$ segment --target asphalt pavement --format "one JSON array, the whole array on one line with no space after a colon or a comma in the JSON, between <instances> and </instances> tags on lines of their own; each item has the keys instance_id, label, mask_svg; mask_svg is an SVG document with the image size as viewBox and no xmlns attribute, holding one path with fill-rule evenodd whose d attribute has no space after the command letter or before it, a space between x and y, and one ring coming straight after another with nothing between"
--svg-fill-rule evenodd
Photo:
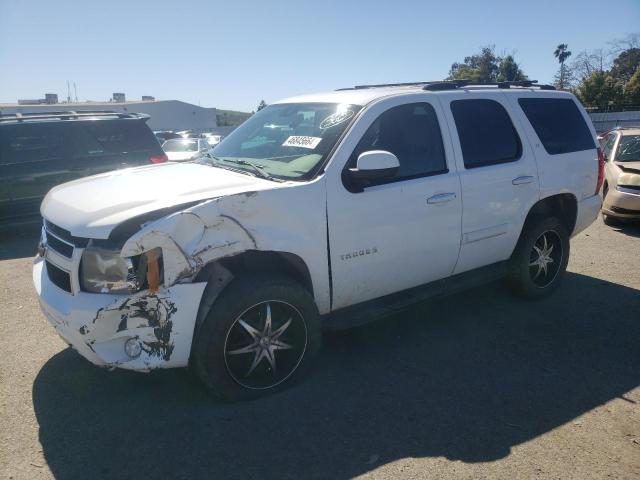
<instances>
[{"instance_id":1,"label":"asphalt pavement","mask_svg":"<svg viewBox=\"0 0 640 480\"><path fill-rule=\"evenodd\" d=\"M31 281L31 258L36 246L38 226L0 232L0 477L12 479L122 479L199 478L277 479L410 478L487 478L640 479L640 225L607 226L599 220L572 241L572 255L565 281L552 297L533 303L514 298L502 282L421 304L393 317L366 326L325 336L325 346L313 376L293 388L262 400L235 404L216 403L184 369L141 373L95 368L62 342L41 315Z\"/></svg>"}]
</instances>

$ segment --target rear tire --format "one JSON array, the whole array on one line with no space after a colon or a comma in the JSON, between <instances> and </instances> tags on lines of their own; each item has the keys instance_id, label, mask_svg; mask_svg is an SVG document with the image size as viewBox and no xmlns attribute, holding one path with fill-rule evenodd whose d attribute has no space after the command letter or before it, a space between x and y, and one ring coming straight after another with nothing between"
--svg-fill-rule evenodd
<instances>
[{"instance_id":1,"label":"rear tire","mask_svg":"<svg viewBox=\"0 0 640 480\"><path fill-rule=\"evenodd\" d=\"M566 270L570 251L569 235L565 227L559 219L554 217L544 218L539 217L531 219L525 224L525 228L511 259L509 279L512 286L517 294L528 299L539 299L552 293L559 285Z\"/></svg>"},{"instance_id":2,"label":"rear tire","mask_svg":"<svg viewBox=\"0 0 640 480\"><path fill-rule=\"evenodd\" d=\"M191 358L191 368L204 385L219 399L229 401L253 399L279 391L291 385L309 371L313 358L321 348L321 332L319 316L313 297L302 285L284 276L259 274L236 277L222 292L209 311L195 338Z\"/></svg>"}]
</instances>

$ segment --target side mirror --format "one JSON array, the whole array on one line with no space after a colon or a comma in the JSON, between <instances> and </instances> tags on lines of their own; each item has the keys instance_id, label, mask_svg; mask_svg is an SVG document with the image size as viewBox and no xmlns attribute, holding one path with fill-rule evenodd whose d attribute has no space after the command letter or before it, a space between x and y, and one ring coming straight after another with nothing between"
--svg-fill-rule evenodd
<instances>
[{"instance_id":1,"label":"side mirror","mask_svg":"<svg viewBox=\"0 0 640 480\"><path fill-rule=\"evenodd\" d=\"M372 150L360 154L357 160L357 167L349 169L349 176L355 185L359 187L361 191L365 187L378 180L391 179L397 175L400 166L398 158L391 152L380 150Z\"/></svg>"}]
</instances>

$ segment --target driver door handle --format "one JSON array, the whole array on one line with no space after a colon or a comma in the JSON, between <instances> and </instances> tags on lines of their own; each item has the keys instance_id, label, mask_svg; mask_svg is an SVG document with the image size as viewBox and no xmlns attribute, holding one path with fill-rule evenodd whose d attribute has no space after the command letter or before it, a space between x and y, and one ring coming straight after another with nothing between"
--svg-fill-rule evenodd
<instances>
[{"instance_id":1,"label":"driver door handle","mask_svg":"<svg viewBox=\"0 0 640 480\"><path fill-rule=\"evenodd\" d=\"M520 176L512 180L512 184L515 185L522 185L531 183L535 180L534 176Z\"/></svg>"},{"instance_id":2,"label":"driver door handle","mask_svg":"<svg viewBox=\"0 0 640 480\"><path fill-rule=\"evenodd\" d=\"M441 204L449 202L455 199L457 194L453 193L440 193L442 194L437 194L432 196L427 199L427 204Z\"/></svg>"}]
</instances>

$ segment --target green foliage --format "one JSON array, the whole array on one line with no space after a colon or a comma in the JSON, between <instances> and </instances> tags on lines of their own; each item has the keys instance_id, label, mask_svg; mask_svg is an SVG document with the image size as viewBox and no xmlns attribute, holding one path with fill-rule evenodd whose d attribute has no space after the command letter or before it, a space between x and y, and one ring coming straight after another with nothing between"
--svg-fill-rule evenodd
<instances>
[{"instance_id":1,"label":"green foliage","mask_svg":"<svg viewBox=\"0 0 640 480\"><path fill-rule=\"evenodd\" d=\"M577 90L577 94L584 105L588 107L595 107L605 109L612 103L620 103L623 99L623 84L617 80L607 72L598 71L594 72L580 84Z\"/></svg>"},{"instance_id":2,"label":"green foliage","mask_svg":"<svg viewBox=\"0 0 640 480\"><path fill-rule=\"evenodd\" d=\"M640 48L630 48L630 49L622 51L614 61L610 73L615 78L624 82L628 82L640 66Z\"/></svg>"},{"instance_id":3,"label":"green foliage","mask_svg":"<svg viewBox=\"0 0 640 480\"><path fill-rule=\"evenodd\" d=\"M259 111L266 107L267 105L266 103L263 98L263 100L261 100L257 107L257 111Z\"/></svg>"},{"instance_id":4,"label":"green foliage","mask_svg":"<svg viewBox=\"0 0 640 480\"><path fill-rule=\"evenodd\" d=\"M526 80L527 76L522 71L512 55L508 55L503 58L501 58L498 67L497 81L517 81Z\"/></svg>"},{"instance_id":5,"label":"green foliage","mask_svg":"<svg viewBox=\"0 0 640 480\"><path fill-rule=\"evenodd\" d=\"M252 115L250 113L234 111L230 110L217 110L216 114L217 122L217 126L237 126L243 123L243 122Z\"/></svg>"},{"instance_id":6,"label":"green foliage","mask_svg":"<svg viewBox=\"0 0 640 480\"><path fill-rule=\"evenodd\" d=\"M568 57L571 56L572 52L568 50L568 44L563 43L559 44L554 52L554 56L558 59L560 66L558 73L556 76L555 81L556 87L562 90L570 87L570 83L568 80L568 73L566 65L565 67L565 62Z\"/></svg>"},{"instance_id":7,"label":"green foliage","mask_svg":"<svg viewBox=\"0 0 640 480\"><path fill-rule=\"evenodd\" d=\"M632 105L640 105L640 66L631 77L624 87L624 99L625 103Z\"/></svg>"},{"instance_id":8,"label":"green foliage","mask_svg":"<svg viewBox=\"0 0 640 480\"><path fill-rule=\"evenodd\" d=\"M481 51L477 54L465 57L463 63L453 62L447 79L451 80L456 79L468 79L474 82L491 82L511 80L523 80L527 78L511 54L501 58L495 54L495 47L491 45L481 48Z\"/></svg>"}]
</instances>

